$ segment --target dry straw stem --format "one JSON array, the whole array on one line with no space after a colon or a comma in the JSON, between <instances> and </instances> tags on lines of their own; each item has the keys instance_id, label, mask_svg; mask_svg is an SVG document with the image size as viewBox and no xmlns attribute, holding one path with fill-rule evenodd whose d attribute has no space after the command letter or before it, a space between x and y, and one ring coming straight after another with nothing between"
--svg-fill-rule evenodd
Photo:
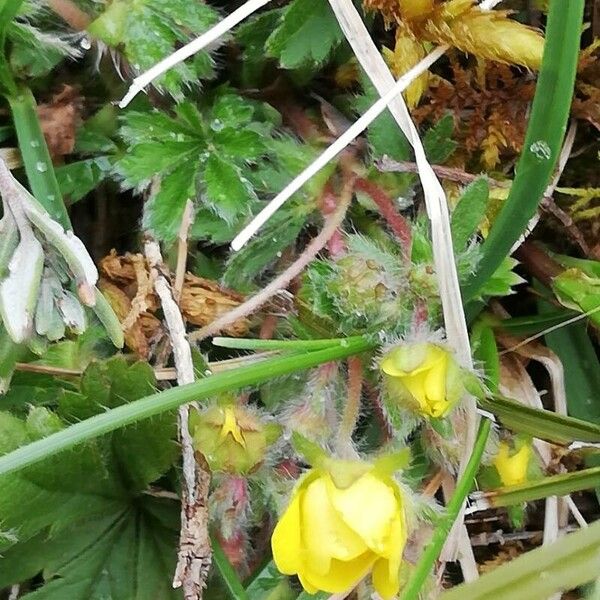
<instances>
[{"instance_id":1,"label":"dry straw stem","mask_svg":"<svg viewBox=\"0 0 600 600\"><path fill-rule=\"evenodd\" d=\"M191 436L188 429L189 411L188 405L183 405L178 409L179 417L179 432L182 449L184 485L182 489L181 528L178 561L173 582L173 587L183 587L184 600L201 600L206 577L211 561L211 550L208 529L208 517L207 506L210 475L196 464ZM165 276L161 273L162 258L158 244L151 239L145 243L145 250L156 292L160 299L172 346L178 385L184 385L193 382L195 378L190 345L186 337L185 324L169 283ZM181 237L184 241L187 236L187 229Z\"/></svg>"}]
</instances>

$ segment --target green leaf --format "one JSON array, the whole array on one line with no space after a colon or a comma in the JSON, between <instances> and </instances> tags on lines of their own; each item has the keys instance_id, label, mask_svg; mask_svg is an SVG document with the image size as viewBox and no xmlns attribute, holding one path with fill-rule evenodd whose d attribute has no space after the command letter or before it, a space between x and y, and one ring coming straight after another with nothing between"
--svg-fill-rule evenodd
<instances>
[{"instance_id":1,"label":"green leaf","mask_svg":"<svg viewBox=\"0 0 600 600\"><path fill-rule=\"evenodd\" d=\"M255 160L266 153L266 146L260 135L256 132L246 129L226 128L220 131L215 132L212 138L215 144L219 145L228 156L235 158L240 158L246 161L251 161Z\"/></svg>"},{"instance_id":2,"label":"green leaf","mask_svg":"<svg viewBox=\"0 0 600 600\"><path fill-rule=\"evenodd\" d=\"M478 298L501 296L505 296L513 293L513 287L522 283L524 283L524 279L514 272L514 267L519 263L511 257L506 257L501 263L497 270L493 274L480 288Z\"/></svg>"},{"instance_id":3,"label":"green leaf","mask_svg":"<svg viewBox=\"0 0 600 600\"><path fill-rule=\"evenodd\" d=\"M39 535L6 551L3 556L3 571L0 575L0 585L9 585L13 582L25 581L43 570L45 586L21 597L30 600L89 600L109 597L113 600L173 600L182 598L181 592L172 589L171 580L175 564L178 517L179 510L176 503L142 496L129 502L123 502L105 515L75 521L54 536Z\"/></svg>"},{"instance_id":4,"label":"green leaf","mask_svg":"<svg viewBox=\"0 0 600 600\"><path fill-rule=\"evenodd\" d=\"M206 3L200 1L191 3L186 0L114 0L98 18L89 25L88 30L91 34L115 49L119 47L129 62L137 72L145 71L174 51L176 47L203 33L219 20L218 13ZM190 85L196 85L200 80L214 76L212 62L207 52L200 52L184 63L178 65L159 78L154 84L160 89L165 89L177 99L183 99L183 90Z\"/></svg>"},{"instance_id":5,"label":"green leaf","mask_svg":"<svg viewBox=\"0 0 600 600\"><path fill-rule=\"evenodd\" d=\"M386 155L395 160L402 161L410 160L411 154L411 147L406 138L401 131L389 111L384 111L380 116L375 119L368 128L367 133L367 138L371 151L376 159ZM358 97L355 104L357 110L363 113L380 97L374 87L364 73L361 73L361 83L364 91L363 95Z\"/></svg>"},{"instance_id":6,"label":"green leaf","mask_svg":"<svg viewBox=\"0 0 600 600\"><path fill-rule=\"evenodd\" d=\"M600 523L595 523L589 527L562 537L552 544L530 551L483 575L476 581L458 586L442 594L439 600L491 600L545 600L558 592L574 589L582 584L597 578L600 549Z\"/></svg>"},{"instance_id":7,"label":"green leaf","mask_svg":"<svg viewBox=\"0 0 600 600\"><path fill-rule=\"evenodd\" d=\"M181 166L181 162L194 163L204 147L197 141L158 141L158 143L154 141L150 142L140 143L135 146L117 162L117 169L124 178L125 186L132 187L148 184L153 176L161 174L167 174Z\"/></svg>"},{"instance_id":8,"label":"green leaf","mask_svg":"<svg viewBox=\"0 0 600 600\"><path fill-rule=\"evenodd\" d=\"M478 403L485 409L499 417L504 425L518 433L526 434L537 438L560 443L568 443L576 441L595 443L600 442L600 425L572 417L561 415L551 411L537 409L526 406L508 398L495 394L492 399L478 399Z\"/></svg>"},{"instance_id":9,"label":"green leaf","mask_svg":"<svg viewBox=\"0 0 600 600\"><path fill-rule=\"evenodd\" d=\"M452 136L454 129L454 122L452 114L448 114L438 121L434 126L427 130L423 138L423 143L426 154L429 160L433 164L443 164L452 155L458 144L452 140Z\"/></svg>"},{"instance_id":10,"label":"green leaf","mask_svg":"<svg viewBox=\"0 0 600 600\"><path fill-rule=\"evenodd\" d=\"M143 221L144 228L149 230L157 237L162 240L174 240L178 232L185 207L188 200L194 200L196 193L196 184L197 164L192 160L181 162L171 173L162 178L159 191L149 201L145 206Z\"/></svg>"},{"instance_id":11,"label":"green leaf","mask_svg":"<svg viewBox=\"0 0 600 600\"><path fill-rule=\"evenodd\" d=\"M293 69L308 65L313 65L322 63L327 59L331 52L342 40L343 36L333 12L326 0L293 0L286 8L283 14L279 25L268 38L265 48L268 53L279 60L281 67L288 69Z\"/></svg>"},{"instance_id":12,"label":"green leaf","mask_svg":"<svg viewBox=\"0 0 600 600\"><path fill-rule=\"evenodd\" d=\"M205 203L220 217L230 223L237 219L241 215L248 214L256 198L254 192L247 179L243 177L239 168L213 153L206 161L203 177L203 183L206 194Z\"/></svg>"},{"instance_id":13,"label":"green leaf","mask_svg":"<svg viewBox=\"0 0 600 600\"><path fill-rule=\"evenodd\" d=\"M487 181L484 177L480 177L466 187L453 212L452 211L451 225L453 244L456 251L463 250L473 235L475 235L480 224L485 215L489 197L489 187Z\"/></svg>"},{"instance_id":14,"label":"green leaf","mask_svg":"<svg viewBox=\"0 0 600 600\"><path fill-rule=\"evenodd\" d=\"M242 290L248 287L254 277L280 256L283 250L294 243L305 222L305 217L284 208L277 212L264 229L260 236L254 238L240 251L232 255L227 264L223 277L224 284L235 289Z\"/></svg>"},{"instance_id":15,"label":"green leaf","mask_svg":"<svg viewBox=\"0 0 600 600\"><path fill-rule=\"evenodd\" d=\"M103 181L108 177L112 168L107 158L102 156L83 160L58 167L55 170L57 181L63 195L72 203L81 199L94 189Z\"/></svg>"},{"instance_id":16,"label":"green leaf","mask_svg":"<svg viewBox=\"0 0 600 600\"><path fill-rule=\"evenodd\" d=\"M0 476L0 508L3 529L16 532L16 539L0 541L3 555L0 587L18 583L44 572L45 585L26 598L58 600L67 596L74 599L100 598L109 591L112 599L180 598L170 586L174 559L179 507L176 503L159 500L142 495L147 486L169 470L178 453L174 439L176 430L174 416L167 413L162 416L109 434L76 450L69 450L21 471ZM74 421L91 414L104 414L108 407L122 405L152 391L156 384L152 368L146 363L128 364L121 356L105 362L93 363L81 378L79 392L63 391L71 403L60 402L58 414L40 406L32 408L25 423L11 415L0 413L1 449L5 451L54 431L65 431L60 414Z\"/></svg>"}]
</instances>

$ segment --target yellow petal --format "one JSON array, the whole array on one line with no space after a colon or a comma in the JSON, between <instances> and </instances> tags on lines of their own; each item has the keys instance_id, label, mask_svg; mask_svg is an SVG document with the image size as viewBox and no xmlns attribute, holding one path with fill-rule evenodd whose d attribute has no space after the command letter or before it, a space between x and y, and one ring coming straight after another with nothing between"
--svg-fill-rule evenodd
<instances>
[{"instance_id":1,"label":"yellow petal","mask_svg":"<svg viewBox=\"0 0 600 600\"><path fill-rule=\"evenodd\" d=\"M407 537L405 524L403 515L398 512L391 525L388 546L385 557L378 560L374 565L372 577L374 586L379 595L385 600L392 598L398 593L399 585L399 570Z\"/></svg>"},{"instance_id":2,"label":"yellow petal","mask_svg":"<svg viewBox=\"0 0 600 600\"><path fill-rule=\"evenodd\" d=\"M294 496L276 526L271 539L271 543L274 561L277 567L280 572L289 575L298 573L301 569L302 565L301 556L301 538L300 505L301 499L303 492L299 490Z\"/></svg>"},{"instance_id":3,"label":"yellow petal","mask_svg":"<svg viewBox=\"0 0 600 600\"><path fill-rule=\"evenodd\" d=\"M426 401L425 380L426 374L420 373L414 376L408 376L402 379L402 382L413 398L418 404L421 411L428 414L428 406Z\"/></svg>"},{"instance_id":4,"label":"yellow petal","mask_svg":"<svg viewBox=\"0 0 600 600\"><path fill-rule=\"evenodd\" d=\"M370 571L377 557L372 552L368 551L350 561L342 561L333 559L330 564L330 568L326 573L322 574L309 570L304 571L301 582L305 581L315 588L330 593L341 593L350 590L358 584Z\"/></svg>"},{"instance_id":5,"label":"yellow petal","mask_svg":"<svg viewBox=\"0 0 600 600\"><path fill-rule=\"evenodd\" d=\"M394 577L390 577L390 570L389 566L391 561L381 558L374 564L372 574L373 585L376 591L381 597L384 600L390 600L395 597L399 589L399 577L397 573Z\"/></svg>"},{"instance_id":6,"label":"yellow petal","mask_svg":"<svg viewBox=\"0 0 600 600\"><path fill-rule=\"evenodd\" d=\"M446 394L446 375L447 355L445 354L435 361L425 378L424 385L426 396L429 402L436 403L445 400Z\"/></svg>"},{"instance_id":7,"label":"yellow petal","mask_svg":"<svg viewBox=\"0 0 600 600\"><path fill-rule=\"evenodd\" d=\"M307 566L315 573L326 574L330 569L331 559L351 560L365 552L367 548L363 540L351 529L344 522L337 513L329 499L326 481L331 482L329 476L323 476L310 483L305 490L301 506L300 518L302 525L301 532L303 544L306 551L306 558Z\"/></svg>"},{"instance_id":8,"label":"yellow petal","mask_svg":"<svg viewBox=\"0 0 600 600\"><path fill-rule=\"evenodd\" d=\"M509 454L509 448L507 442L501 442L494 462L502 483L505 486L517 485L524 483L527 479L527 474L529 462L531 454L531 447L527 444L523 445L518 452L511 456Z\"/></svg>"},{"instance_id":9,"label":"yellow petal","mask_svg":"<svg viewBox=\"0 0 600 600\"><path fill-rule=\"evenodd\" d=\"M399 510L397 499L392 489L382 481L371 473L367 473L354 482L351 486L345 489L337 489L331 481L327 489L333 505L345 523L357 533L372 551L382 555L385 551L391 531L391 524Z\"/></svg>"}]
</instances>

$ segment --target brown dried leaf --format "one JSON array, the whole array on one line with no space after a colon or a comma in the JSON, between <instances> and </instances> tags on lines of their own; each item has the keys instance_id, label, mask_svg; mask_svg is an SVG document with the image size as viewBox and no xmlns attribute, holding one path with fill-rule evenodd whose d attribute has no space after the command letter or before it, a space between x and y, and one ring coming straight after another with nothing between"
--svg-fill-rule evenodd
<instances>
[{"instance_id":1,"label":"brown dried leaf","mask_svg":"<svg viewBox=\"0 0 600 600\"><path fill-rule=\"evenodd\" d=\"M74 148L76 130L81 121L82 99L77 89L73 86L65 85L61 91L52 97L51 102L38 105L38 115L41 127L52 158L60 157L71 154Z\"/></svg>"}]
</instances>

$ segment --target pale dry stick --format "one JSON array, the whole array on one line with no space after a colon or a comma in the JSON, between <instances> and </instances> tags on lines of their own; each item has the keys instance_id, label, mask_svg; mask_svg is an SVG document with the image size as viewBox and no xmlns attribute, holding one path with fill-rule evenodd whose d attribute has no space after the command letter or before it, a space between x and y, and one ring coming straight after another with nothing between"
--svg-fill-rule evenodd
<instances>
[{"instance_id":1,"label":"pale dry stick","mask_svg":"<svg viewBox=\"0 0 600 600\"><path fill-rule=\"evenodd\" d=\"M180 298L185 277L188 245L187 242L189 230L193 222L194 216L194 204L189 198L186 203L178 233L178 238L177 243L178 247L176 268L175 273L175 281L173 287L173 294L175 301L179 303Z\"/></svg>"},{"instance_id":2,"label":"pale dry stick","mask_svg":"<svg viewBox=\"0 0 600 600\"><path fill-rule=\"evenodd\" d=\"M208 495L210 480L210 475L196 464L191 436L188 427L189 409L187 404L179 407L179 431L182 448L184 484L182 488L181 526L178 560L172 587L182 587L185 600L201 600L206 578L211 562L211 550L208 529ZM171 286L166 278L161 272L162 259L159 246L155 241L146 241L145 252L154 281L154 288L160 299L172 347L178 384L185 385L194 381L194 370L190 345L186 336L185 324L178 306L173 297Z\"/></svg>"},{"instance_id":3,"label":"pale dry stick","mask_svg":"<svg viewBox=\"0 0 600 600\"><path fill-rule=\"evenodd\" d=\"M260 292L243 303L203 328L190 334L190 340L196 342L216 334L232 323L255 312L272 297L287 286L293 279L299 275L324 247L343 221L352 197L353 185L353 179L348 179L342 191L337 209L328 217L322 230L308 245L299 258Z\"/></svg>"},{"instance_id":4,"label":"pale dry stick","mask_svg":"<svg viewBox=\"0 0 600 600\"><path fill-rule=\"evenodd\" d=\"M473 368L468 334L454 257L448 209L445 192L427 160L421 140L402 96L394 96L388 108L414 150L424 193L427 211L431 224L434 263L438 279L447 338L462 365L468 368ZM329 0L341 28L362 67L381 96L385 97L394 84L394 78L351 0ZM464 524L461 511L442 551L442 560L454 560L460 551L465 561L473 563L465 569L465 577L476 572L476 567L467 535L459 533ZM463 471L471 456L479 419L474 399L468 395L463 402L465 410L465 427L464 448L459 471ZM449 46L443 46L434 51L443 54Z\"/></svg>"},{"instance_id":5,"label":"pale dry stick","mask_svg":"<svg viewBox=\"0 0 600 600\"><path fill-rule=\"evenodd\" d=\"M231 248L236 251L242 248L250 239L277 211L282 206L314 176L356 139L383 111L395 101L406 88L444 54L446 47L440 47L432 52L396 81L392 80L392 84L383 96L377 101L355 122L320 155L317 159L295 178L256 215L252 220L234 239L231 243Z\"/></svg>"},{"instance_id":6,"label":"pale dry stick","mask_svg":"<svg viewBox=\"0 0 600 600\"><path fill-rule=\"evenodd\" d=\"M173 53L133 80L128 91L119 104L119 108L124 108L132 101L134 97L157 78L175 66L214 42L250 15L270 2L270 0L250 0L240 7L202 35Z\"/></svg>"}]
</instances>

